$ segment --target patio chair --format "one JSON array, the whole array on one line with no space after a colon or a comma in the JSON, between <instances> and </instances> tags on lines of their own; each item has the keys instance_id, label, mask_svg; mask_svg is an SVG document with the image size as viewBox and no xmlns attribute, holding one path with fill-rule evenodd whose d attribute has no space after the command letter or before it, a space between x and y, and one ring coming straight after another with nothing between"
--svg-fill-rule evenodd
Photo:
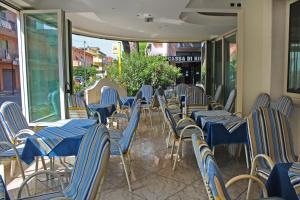
<instances>
[{"instance_id":1,"label":"patio chair","mask_svg":"<svg viewBox=\"0 0 300 200\"><path fill-rule=\"evenodd\" d=\"M151 128L153 127L152 118L152 114L153 94L153 87L150 85L142 85L141 89L140 90L142 93L141 110L142 114L143 112L146 117L146 112L148 112L148 115L150 120Z\"/></svg>"},{"instance_id":2,"label":"patio chair","mask_svg":"<svg viewBox=\"0 0 300 200\"><path fill-rule=\"evenodd\" d=\"M56 172L50 171L41 171L37 172L25 179L20 188L18 192L18 198L21 198L22 192L24 187L35 177L42 174L47 174L59 179L61 188L61 191L51 192L53 193L42 194L35 196L29 194L30 197L24 199L49 199L49 197L53 198L66 199L72 199L76 200L87 199L87 200L100 199L101 188L109 159L110 155L110 143L109 134L107 128L103 125L97 125L99 124L93 126L89 129L87 134L85 134L81 142L78 153L76 159L75 165L72 173L69 185L64 189L60 176Z\"/></svg>"},{"instance_id":3,"label":"patio chair","mask_svg":"<svg viewBox=\"0 0 300 200\"><path fill-rule=\"evenodd\" d=\"M256 175L266 180L269 177L271 170L276 163L289 163L296 162L297 158L294 153L292 143L292 138L287 117L279 111L271 108L260 107L260 108L252 112L247 118L248 134L249 146L250 150L251 168L251 175ZM250 180L248 191L248 195L251 188L251 182Z\"/></svg>"},{"instance_id":4,"label":"patio chair","mask_svg":"<svg viewBox=\"0 0 300 200\"><path fill-rule=\"evenodd\" d=\"M142 99L146 102L144 103L151 104L152 100L153 92L153 87L150 85L142 85L141 89L139 90L142 91Z\"/></svg>"},{"instance_id":5,"label":"patio chair","mask_svg":"<svg viewBox=\"0 0 300 200\"><path fill-rule=\"evenodd\" d=\"M256 177L246 174L240 175L232 178L225 184L224 180L215 160L212 152L206 142L196 134L192 134L192 140L194 151L198 166L200 170L203 181L210 200L222 199L223 200L231 200L228 190L231 186L239 181L246 180L253 180L257 182L262 192L264 198L268 198L266 188L263 182Z\"/></svg>"},{"instance_id":6,"label":"patio chair","mask_svg":"<svg viewBox=\"0 0 300 200\"><path fill-rule=\"evenodd\" d=\"M201 88L196 86L192 86L192 87L187 88L185 94L185 101L183 110L183 114L190 117L193 111L206 110L208 110L208 102L206 94L205 94Z\"/></svg>"},{"instance_id":7,"label":"patio chair","mask_svg":"<svg viewBox=\"0 0 300 200\"><path fill-rule=\"evenodd\" d=\"M180 104L182 100L184 100L186 89L189 88L189 85L184 83L181 83L177 85L176 84L175 91L177 99L177 100Z\"/></svg>"},{"instance_id":8,"label":"patio chair","mask_svg":"<svg viewBox=\"0 0 300 200\"><path fill-rule=\"evenodd\" d=\"M173 159L173 153L175 146L176 142L178 142L178 145L177 150L175 156L175 160L173 166L173 171L175 170L177 161L179 154L179 150L181 147L181 142L190 141L191 141L192 134L197 133L204 139L204 134L201 128L196 125L195 124L193 120L189 118L184 118L180 120L180 121L176 123L175 119L167 107L165 110L165 112L168 124L170 129L169 136L169 141L172 134L173 138L173 142L171 152L171 159ZM188 122L186 121L190 122L184 126L182 126L182 124Z\"/></svg>"},{"instance_id":9,"label":"patio chair","mask_svg":"<svg viewBox=\"0 0 300 200\"><path fill-rule=\"evenodd\" d=\"M105 105L114 105L116 109L117 107L119 102L119 98L117 90L115 88L107 87L108 86L104 87L102 93L101 92L101 97L100 104Z\"/></svg>"},{"instance_id":10,"label":"patio chair","mask_svg":"<svg viewBox=\"0 0 300 200\"><path fill-rule=\"evenodd\" d=\"M33 128L31 129L20 108L19 105L13 102L9 102L7 101L2 104L0 109L0 113L2 113L2 118L5 128L6 133L10 139L11 143L16 144L24 142L27 137L34 135L36 130L38 126L38 124ZM43 168L46 169L45 161L44 161L43 157L41 157ZM37 162L38 164L38 160L37 158Z\"/></svg>"},{"instance_id":11,"label":"patio chair","mask_svg":"<svg viewBox=\"0 0 300 200\"><path fill-rule=\"evenodd\" d=\"M285 115L285 116L289 117L294 108L292 99L290 97L286 96L282 96L274 103L276 104L271 104L271 107L279 111Z\"/></svg>"},{"instance_id":12,"label":"patio chair","mask_svg":"<svg viewBox=\"0 0 300 200\"><path fill-rule=\"evenodd\" d=\"M140 103L142 99L142 92L140 91L138 91L130 108L129 106L124 106L114 112L111 117L109 117L111 123L115 122L116 123L118 128L120 122L123 121L124 121L128 122L132 114L134 109L139 101L139 103Z\"/></svg>"},{"instance_id":13,"label":"patio chair","mask_svg":"<svg viewBox=\"0 0 300 200\"><path fill-rule=\"evenodd\" d=\"M79 94L68 95L68 102L69 118L72 119L82 119L93 118L99 120L100 120L100 118L99 113L95 112L92 112L88 110L85 102L82 97L81 98Z\"/></svg>"},{"instance_id":14,"label":"patio chair","mask_svg":"<svg viewBox=\"0 0 300 200\"><path fill-rule=\"evenodd\" d=\"M2 114L0 112L0 169L3 173L1 175L5 182L5 176L4 163L1 161L5 161L7 160L11 161L11 167L10 172L11 178L14 174L15 166L14 162L16 161L19 166L22 178L25 179L24 169L23 168L19 154L21 154L23 150L24 146L23 144L13 144L5 129L5 125L4 123Z\"/></svg>"},{"instance_id":15,"label":"patio chair","mask_svg":"<svg viewBox=\"0 0 300 200\"><path fill-rule=\"evenodd\" d=\"M235 89L231 90L231 91L226 102L225 106L222 105L218 103L211 104L212 109L215 110L224 110L230 112L232 111L234 103L235 103L236 93L236 89Z\"/></svg>"},{"instance_id":16,"label":"patio chair","mask_svg":"<svg viewBox=\"0 0 300 200\"><path fill-rule=\"evenodd\" d=\"M210 103L216 103L218 102L220 98L222 93L223 85L221 84L219 85L218 86L215 93L214 97L210 96L208 96L208 99Z\"/></svg>"},{"instance_id":17,"label":"patio chair","mask_svg":"<svg viewBox=\"0 0 300 200\"><path fill-rule=\"evenodd\" d=\"M131 160L130 156L130 152L134 137L136 130L137 129L140 117L140 104L137 104L127 126L122 133L110 133L111 141L112 142L111 149L111 155L116 156L120 156L123 166L130 193L132 190L130 182L128 170L130 173L130 164ZM127 159L129 163L129 169L127 169L126 162Z\"/></svg>"},{"instance_id":18,"label":"patio chair","mask_svg":"<svg viewBox=\"0 0 300 200\"><path fill-rule=\"evenodd\" d=\"M167 121L167 118L165 112L165 110L167 107L175 119L177 121L181 119L181 116L180 116L182 113L181 109L176 105L170 104L172 105L168 105L167 101L163 92L162 96L161 94L160 96L159 92L157 96L159 104L163 119L164 119L162 125L162 134L166 133L165 132L166 125ZM169 147L168 143L167 145L167 149Z\"/></svg>"},{"instance_id":19,"label":"patio chair","mask_svg":"<svg viewBox=\"0 0 300 200\"><path fill-rule=\"evenodd\" d=\"M262 93L257 96L259 97L257 97L255 102L254 105L253 105L251 110L254 111L260 107L269 107L270 103L270 96L266 93Z\"/></svg>"}]
</instances>

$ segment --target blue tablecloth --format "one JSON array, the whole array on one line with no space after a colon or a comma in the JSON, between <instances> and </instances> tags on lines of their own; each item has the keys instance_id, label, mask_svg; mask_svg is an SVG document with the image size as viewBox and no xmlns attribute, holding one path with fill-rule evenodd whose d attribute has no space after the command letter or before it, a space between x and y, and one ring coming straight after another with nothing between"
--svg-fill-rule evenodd
<instances>
[{"instance_id":1,"label":"blue tablecloth","mask_svg":"<svg viewBox=\"0 0 300 200\"><path fill-rule=\"evenodd\" d=\"M291 183L290 178L288 174L289 168L291 167L292 163L279 163L281 164L276 164L272 170L270 175L266 183L266 187L268 192L269 197L279 197L283 198L287 200L297 200L298 198L296 193Z\"/></svg>"},{"instance_id":2,"label":"blue tablecloth","mask_svg":"<svg viewBox=\"0 0 300 200\"><path fill-rule=\"evenodd\" d=\"M135 99L135 97L134 96L130 96L128 97L120 97L120 100L121 106L125 105L126 106L130 106L131 107Z\"/></svg>"},{"instance_id":3,"label":"blue tablecloth","mask_svg":"<svg viewBox=\"0 0 300 200\"><path fill-rule=\"evenodd\" d=\"M243 123L231 133L228 131L224 125L216 122L207 122L204 127L202 127L201 118L207 116L202 116L198 115L195 119L196 116L194 111L191 116L194 119L198 126L202 128L206 133L206 141L207 143L211 148L221 144L232 144L247 143L247 126L246 122Z\"/></svg>"},{"instance_id":4,"label":"blue tablecloth","mask_svg":"<svg viewBox=\"0 0 300 200\"><path fill-rule=\"evenodd\" d=\"M112 104L89 104L88 107L88 109L92 111L97 112L100 114L101 119L101 123L106 124L107 124L107 118L111 116L114 111L116 110L116 106Z\"/></svg>"},{"instance_id":5,"label":"blue tablecloth","mask_svg":"<svg viewBox=\"0 0 300 200\"><path fill-rule=\"evenodd\" d=\"M33 136L27 138L25 144L22 154L20 156L23 161L28 164L33 163L35 156L47 156L51 157L60 156L68 156L77 155L78 150L83 136L87 131L88 127L89 129L88 122L92 126L91 120L79 120L75 119L77 120L72 120L68 123L60 127L48 127L43 129L38 132ZM94 120L94 125L96 122Z\"/></svg>"}]
</instances>

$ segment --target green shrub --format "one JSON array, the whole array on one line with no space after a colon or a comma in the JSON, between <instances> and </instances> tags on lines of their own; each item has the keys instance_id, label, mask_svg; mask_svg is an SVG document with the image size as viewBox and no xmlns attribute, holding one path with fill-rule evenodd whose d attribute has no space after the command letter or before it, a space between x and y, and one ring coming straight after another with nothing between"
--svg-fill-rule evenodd
<instances>
[{"instance_id":1,"label":"green shrub","mask_svg":"<svg viewBox=\"0 0 300 200\"><path fill-rule=\"evenodd\" d=\"M132 52L131 54L127 55L124 54L122 58L122 74L123 75L119 76L118 67L118 62L114 62L108 69L108 77L116 81L121 85L127 89L129 95L135 95L140 88L143 84L147 84L152 85L155 90L159 86L165 87L171 84L175 83L176 79L181 76L180 69L174 66L169 64L165 57L159 56L146 56L142 53Z\"/></svg>"}]
</instances>

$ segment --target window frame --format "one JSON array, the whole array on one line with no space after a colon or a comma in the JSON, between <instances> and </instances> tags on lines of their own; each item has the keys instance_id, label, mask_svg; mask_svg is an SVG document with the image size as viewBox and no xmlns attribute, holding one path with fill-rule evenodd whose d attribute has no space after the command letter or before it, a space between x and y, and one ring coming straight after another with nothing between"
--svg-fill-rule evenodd
<instances>
[{"instance_id":1,"label":"window frame","mask_svg":"<svg viewBox=\"0 0 300 200\"><path fill-rule=\"evenodd\" d=\"M284 58L284 81L283 86L284 84L283 90L283 94L291 97L293 100L295 104L300 104L300 93L296 93L288 91L288 86L289 76L288 72L289 68L289 42L290 18L289 19L290 13L290 6L291 4L296 2L300 0L288 0L286 3L286 14L285 33L285 46L284 53L285 51Z\"/></svg>"}]
</instances>

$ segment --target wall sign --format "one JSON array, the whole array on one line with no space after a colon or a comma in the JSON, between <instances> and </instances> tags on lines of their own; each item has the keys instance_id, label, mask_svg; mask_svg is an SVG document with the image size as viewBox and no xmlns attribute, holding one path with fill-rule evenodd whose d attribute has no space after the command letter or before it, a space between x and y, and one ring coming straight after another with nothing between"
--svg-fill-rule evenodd
<instances>
[{"instance_id":1,"label":"wall sign","mask_svg":"<svg viewBox=\"0 0 300 200\"><path fill-rule=\"evenodd\" d=\"M173 62L179 63L190 62L201 62L201 56L167 56L168 60L168 61Z\"/></svg>"}]
</instances>

